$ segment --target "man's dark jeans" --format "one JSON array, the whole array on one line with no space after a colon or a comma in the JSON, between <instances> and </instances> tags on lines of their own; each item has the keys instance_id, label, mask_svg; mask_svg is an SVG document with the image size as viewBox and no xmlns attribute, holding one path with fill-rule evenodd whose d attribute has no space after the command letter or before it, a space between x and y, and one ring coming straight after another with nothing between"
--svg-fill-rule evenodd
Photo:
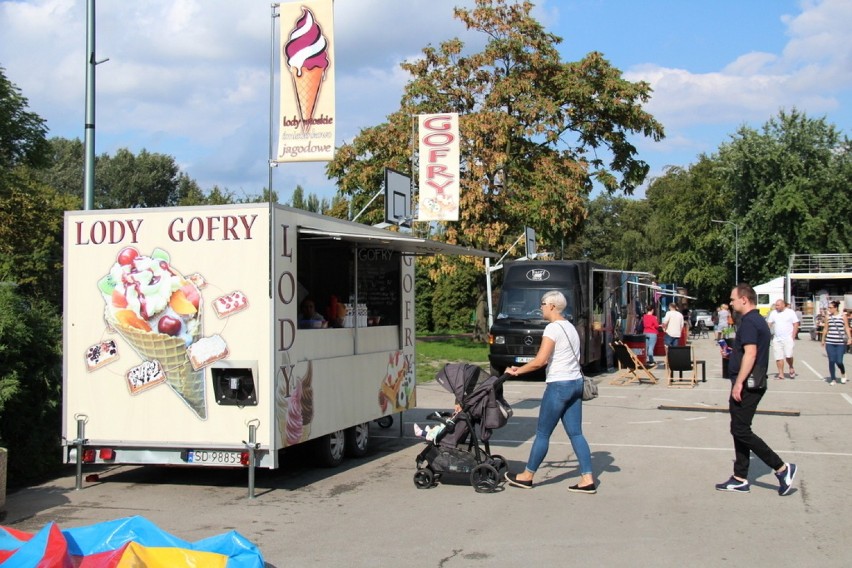
<instances>
[{"instance_id":1,"label":"man's dark jeans","mask_svg":"<svg viewBox=\"0 0 852 568\"><path fill-rule=\"evenodd\" d=\"M750 391L743 388L741 402L736 402L733 398L729 398L729 409L731 420L730 429L734 442L735 453L734 476L744 479L748 479L748 475L751 451L775 471L784 465L783 461L762 439L752 432L751 425L758 406L766 390Z\"/></svg>"}]
</instances>

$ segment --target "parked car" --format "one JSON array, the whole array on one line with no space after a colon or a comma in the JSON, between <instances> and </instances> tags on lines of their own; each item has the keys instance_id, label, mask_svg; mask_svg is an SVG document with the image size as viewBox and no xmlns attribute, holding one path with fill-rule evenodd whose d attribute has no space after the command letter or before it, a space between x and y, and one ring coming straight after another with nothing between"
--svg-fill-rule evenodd
<instances>
[{"instance_id":1,"label":"parked car","mask_svg":"<svg viewBox=\"0 0 852 568\"><path fill-rule=\"evenodd\" d=\"M699 321L703 322L705 329L712 329L714 326L712 312L704 309L693 309L690 314L690 326L692 327L696 326Z\"/></svg>"}]
</instances>

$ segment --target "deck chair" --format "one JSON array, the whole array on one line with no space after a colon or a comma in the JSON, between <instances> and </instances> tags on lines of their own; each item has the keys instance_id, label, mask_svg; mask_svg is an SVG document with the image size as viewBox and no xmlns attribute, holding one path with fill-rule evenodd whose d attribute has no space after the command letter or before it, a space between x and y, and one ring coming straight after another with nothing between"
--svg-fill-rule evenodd
<instances>
[{"instance_id":1,"label":"deck chair","mask_svg":"<svg viewBox=\"0 0 852 568\"><path fill-rule=\"evenodd\" d=\"M657 379L653 374L638 358L632 350L627 345L620 341L615 341L610 344L612 348L617 362L619 366L620 372L615 378L610 381L610 384L622 386L631 383L636 382L640 383L644 380L648 381L653 384L657 384Z\"/></svg>"},{"instance_id":2,"label":"deck chair","mask_svg":"<svg viewBox=\"0 0 852 568\"><path fill-rule=\"evenodd\" d=\"M690 346L670 346L668 348L665 360L667 386L672 388L681 387L691 388L696 386L698 378L698 366L694 358L693 348ZM678 372L677 378L673 375Z\"/></svg>"}]
</instances>

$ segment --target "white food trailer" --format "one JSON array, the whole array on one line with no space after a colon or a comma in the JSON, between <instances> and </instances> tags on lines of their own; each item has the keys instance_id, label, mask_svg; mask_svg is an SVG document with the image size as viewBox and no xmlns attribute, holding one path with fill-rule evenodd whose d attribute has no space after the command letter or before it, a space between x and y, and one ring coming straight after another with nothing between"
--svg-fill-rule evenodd
<instances>
[{"instance_id":1,"label":"white food trailer","mask_svg":"<svg viewBox=\"0 0 852 568\"><path fill-rule=\"evenodd\" d=\"M65 213L63 432L65 462L78 464L78 486L82 463L279 467L279 449L314 439L326 464L335 465L346 455L364 454L369 440L369 422L415 406L414 260L417 255L443 254L493 256L485 252L424 239L276 205L244 204L221 206L79 211ZM307 299L324 318L299 313Z\"/></svg>"}]
</instances>

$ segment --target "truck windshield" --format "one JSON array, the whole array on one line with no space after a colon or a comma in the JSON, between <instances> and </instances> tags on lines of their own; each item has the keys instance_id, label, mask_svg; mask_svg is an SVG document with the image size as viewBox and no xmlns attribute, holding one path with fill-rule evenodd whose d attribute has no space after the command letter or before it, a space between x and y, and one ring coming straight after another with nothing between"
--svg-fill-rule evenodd
<instances>
[{"instance_id":1,"label":"truck windshield","mask_svg":"<svg viewBox=\"0 0 852 568\"><path fill-rule=\"evenodd\" d=\"M541 301L542 297L550 289L534 288L514 288L509 290L505 290L501 295L496 318L503 319L542 320ZM574 311L572 294L567 290L560 290L565 297L568 303L562 315L571 322Z\"/></svg>"}]
</instances>

